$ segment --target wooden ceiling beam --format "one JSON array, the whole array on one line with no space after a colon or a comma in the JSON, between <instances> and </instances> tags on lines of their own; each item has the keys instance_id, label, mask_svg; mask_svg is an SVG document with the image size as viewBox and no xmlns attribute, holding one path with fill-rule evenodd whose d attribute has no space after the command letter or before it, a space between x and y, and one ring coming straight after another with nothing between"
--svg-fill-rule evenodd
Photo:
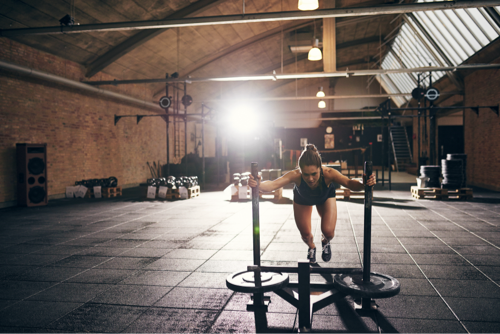
<instances>
[{"instance_id":1,"label":"wooden ceiling beam","mask_svg":"<svg viewBox=\"0 0 500 334\"><path fill-rule=\"evenodd\" d=\"M165 29L143 30L114 47L88 65L86 75L89 78L101 71L115 61L134 49L169 29ZM210 8L226 0L199 0L166 17L165 19L178 19L186 17L190 17Z\"/></svg>"}]
</instances>

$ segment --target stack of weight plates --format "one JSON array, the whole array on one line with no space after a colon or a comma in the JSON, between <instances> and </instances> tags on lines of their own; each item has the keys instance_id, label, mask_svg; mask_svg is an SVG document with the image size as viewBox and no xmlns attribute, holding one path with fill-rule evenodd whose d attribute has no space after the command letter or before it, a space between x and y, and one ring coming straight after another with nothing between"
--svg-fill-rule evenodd
<instances>
[{"instance_id":1,"label":"stack of weight plates","mask_svg":"<svg viewBox=\"0 0 500 334\"><path fill-rule=\"evenodd\" d=\"M451 189L461 189L463 181L462 160L458 159L454 159L450 160L446 159L442 159L442 173L444 178L442 184L442 188Z\"/></svg>"},{"instance_id":2,"label":"stack of weight plates","mask_svg":"<svg viewBox=\"0 0 500 334\"><path fill-rule=\"evenodd\" d=\"M430 179L427 183L427 187L432 188L440 188L441 186L439 178L441 174L441 166L423 165L420 168L420 173L422 177L427 177Z\"/></svg>"},{"instance_id":3,"label":"stack of weight plates","mask_svg":"<svg viewBox=\"0 0 500 334\"><path fill-rule=\"evenodd\" d=\"M466 176L466 170L467 154L447 154L447 160L451 160L458 159L462 160L462 164L463 180L461 186L461 188L463 188L467 187Z\"/></svg>"}]
</instances>

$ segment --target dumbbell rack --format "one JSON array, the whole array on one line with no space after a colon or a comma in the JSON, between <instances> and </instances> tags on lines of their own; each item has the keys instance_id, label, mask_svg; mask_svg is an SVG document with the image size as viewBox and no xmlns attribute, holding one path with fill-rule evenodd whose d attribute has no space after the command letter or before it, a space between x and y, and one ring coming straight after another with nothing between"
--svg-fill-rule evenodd
<instances>
[{"instance_id":1,"label":"dumbbell rack","mask_svg":"<svg viewBox=\"0 0 500 334\"><path fill-rule=\"evenodd\" d=\"M254 311L256 332L269 332L267 325L267 313L270 297L263 294L267 292L273 292L298 309L299 323L299 331L311 331L313 313L348 295L355 297L359 303L355 303L355 308L362 313L368 313L376 309L373 299L388 298L397 295L400 290L400 285L397 280L387 275L371 272L371 225L372 187L365 186L365 212L363 258L363 268L322 268L317 265L313 268L308 260L298 260L298 267L260 266L260 236L258 187L252 188L253 240L253 251L254 265L247 267L247 271L232 273L227 277L226 282L227 287L234 291L253 294L250 301L247 305L247 311ZM311 273L332 275L336 274L332 283L311 283L310 277ZM372 162L365 162L365 175L372 175ZM298 282L290 282L287 273L298 273ZM257 163L252 163L252 175L257 178ZM311 292L320 292L312 295Z\"/></svg>"}]
</instances>

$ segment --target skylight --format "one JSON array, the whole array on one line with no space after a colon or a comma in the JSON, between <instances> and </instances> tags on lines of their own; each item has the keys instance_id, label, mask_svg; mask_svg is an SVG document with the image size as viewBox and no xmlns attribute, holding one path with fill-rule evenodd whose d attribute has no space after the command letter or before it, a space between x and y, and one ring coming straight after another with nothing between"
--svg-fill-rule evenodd
<instances>
[{"instance_id":1,"label":"skylight","mask_svg":"<svg viewBox=\"0 0 500 334\"><path fill-rule=\"evenodd\" d=\"M500 28L484 8L472 8L470 9L457 9L437 11L416 12L405 16L403 25L382 62L382 69L411 68L429 66L455 66L461 64L477 52L494 40L500 35ZM403 74L387 74L376 77L382 86L387 89L389 93L409 93L417 86L417 73L405 73ZM394 102L400 106L409 100L410 96L394 98ZM435 82L446 74L445 72L432 72L432 81ZM500 14L500 5L493 9ZM433 0L418 0L418 2L433 2ZM428 81L424 84L428 86Z\"/></svg>"}]
</instances>

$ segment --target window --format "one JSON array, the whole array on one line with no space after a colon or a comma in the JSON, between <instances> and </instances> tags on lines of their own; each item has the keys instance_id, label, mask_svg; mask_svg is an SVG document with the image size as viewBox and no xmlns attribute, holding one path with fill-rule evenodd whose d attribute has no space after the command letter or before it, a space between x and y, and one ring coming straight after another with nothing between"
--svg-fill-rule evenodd
<instances>
[{"instance_id":1,"label":"window","mask_svg":"<svg viewBox=\"0 0 500 334\"><path fill-rule=\"evenodd\" d=\"M453 9L441 11L433 11L417 12L405 16L405 21L384 58L381 65L382 69L394 69L433 66L456 66L461 64L500 35L500 28L484 8L470 8L468 9ZM417 85L418 73L391 73L378 76L376 76L381 85L390 93L410 93ZM394 98L395 103L400 106L410 100L410 96ZM446 72L432 72L432 79L434 83L446 74ZM500 16L500 5L493 8ZM418 2L432 2L435 0L418 0Z\"/></svg>"}]
</instances>

